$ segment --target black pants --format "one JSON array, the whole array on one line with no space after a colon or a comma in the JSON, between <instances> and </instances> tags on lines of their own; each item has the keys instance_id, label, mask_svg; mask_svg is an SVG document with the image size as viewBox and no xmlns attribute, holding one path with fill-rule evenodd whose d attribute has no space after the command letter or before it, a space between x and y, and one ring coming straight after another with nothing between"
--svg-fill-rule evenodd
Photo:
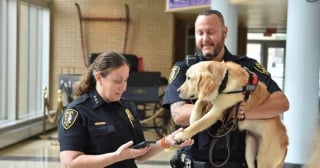
<instances>
[{"instance_id":1,"label":"black pants","mask_svg":"<svg viewBox=\"0 0 320 168\"><path fill-rule=\"evenodd\" d=\"M229 162L225 164L220 168L247 168L247 167L245 163L237 162ZM217 168L215 167L208 162L194 161L193 160L193 165L192 165L193 167L191 168ZM217 165L219 165L218 163Z\"/></svg>"},{"instance_id":2,"label":"black pants","mask_svg":"<svg viewBox=\"0 0 320 168\"><path fill-rule=\"evenodd\" d=\"M217 168L211 164L212 163L199 161L192 160L188 158L185 158L183 162L180 158L174 158L170 160L170 162L171 168ZM216 163L214 164L218 166L221 168L247 168L247 167L246 163L243 163L239 161L240 162L229 162L221 166L221 163Z\"/></svg>"}]
</instances>

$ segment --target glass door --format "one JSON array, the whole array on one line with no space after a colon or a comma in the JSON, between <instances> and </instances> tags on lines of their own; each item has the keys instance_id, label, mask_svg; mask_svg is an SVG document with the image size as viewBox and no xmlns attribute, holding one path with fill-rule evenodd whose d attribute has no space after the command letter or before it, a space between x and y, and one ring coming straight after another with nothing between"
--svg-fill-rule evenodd
<instances>
[{"instance_id":1,"label":"glass door","mask_svg":"<svg viewBox=\"0 0 320 168\"><path fill-rule=\"evenodd\" d=\"M261 63L271 74L272 78L279 86L283 91L284 84L284 80L285 52L285 41L272 41L264 40L258 41L260 40L252 41L254 40L247 42L247 56L255 59Z\"/></svg>"},{"instance_id":2,"label":"glass door","mask_svg":"<svg viewBox=\"0 0 320 168\"><path fill-rule=\"evenodd\" d=\"M265 46L266 60L264 61L268 64L266 66L268 71L270 72L273 80L277 83L279 87L283 90L284 84L284 78L285 54L285 44L283 43L267 43Z\"/></svg>"}]
</instances>

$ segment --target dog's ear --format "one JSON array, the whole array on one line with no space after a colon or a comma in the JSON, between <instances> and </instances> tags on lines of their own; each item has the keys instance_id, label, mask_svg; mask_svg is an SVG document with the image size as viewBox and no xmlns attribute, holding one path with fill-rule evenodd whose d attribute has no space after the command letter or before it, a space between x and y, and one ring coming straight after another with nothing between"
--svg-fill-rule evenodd
<instances>
[{"instance_id":1,"label":"dog's ear","mask_svg":"<svg viewBox=\"0 0 320 168\"><path fill-rule=\"evenodd\" d=\"M197 88L199 92L199 97L197 98L201 99L205 97L208 97L208 95L212 94L213 90L214 92L214 82L212 76L207 74L207 75L205 74L201 74L203 75L200 75L198 80L197 87Z\"/></svg>"},{"instance_id":2,"label":"dog's ear","mask_svg":"<svg viewBox=\"0 0 320 168\"><path fill-rule=\"evenodd\" d=\"M247 71L238 64L237 64L233 62L227 62L224 64L226 64L229 71L229 75L232 79L237 81L238 85L241 86L246 85L248 83L249 75Z\"/></svg>"},{"instance_id":3,"label":"dog's ear","mask_svg":"<svg viewBox=\"0 0 320 168\"><path fill-rule=\"evenodd\" d=\"M208 64L207 68L210 73L213 73L211 74L215 77L213 78L218 81L223 79L224 77L225 72L227 68L226 64L223 62L218 62L214 61L210 64Z\"/></svg>"},{"instance_id":4,"label":"dog's ear","mask_svg":"<svg viewBox=\"0 0 320 168\"><path fill-rule=\"evenodd\" d=\"M224 77L225 73L227 69L226 65L222 62L210 61L210 63L208 63L206 68L207 70L206 72L201 74L201 79L199 79L198 86L197 85L199 92L199 98L202 98L207 97L207 96L212 94L217 95L218 93L218 89L221 82Z\"/></svg>"}]
</instances>

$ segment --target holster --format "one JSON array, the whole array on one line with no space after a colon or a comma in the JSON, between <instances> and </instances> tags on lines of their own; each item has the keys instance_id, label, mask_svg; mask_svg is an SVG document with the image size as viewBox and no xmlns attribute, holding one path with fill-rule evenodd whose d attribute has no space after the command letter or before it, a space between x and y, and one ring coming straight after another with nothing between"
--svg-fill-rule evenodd
<instances>
[{"instance_id":1,"label":"holster","mask_svg":"<svg viewBox=\"0 0 320 168\"><path fill-rule=\"evenodd\" d=\"M175 155L171 158L170 163L171 168L194 168L192 159L187 155L183 153L179 152L177 152L176 155Z\"/></svg>"},{"instance_id":2,"label":"holster","mask_svg":"<svg viewBox=\"0 0 320 168\"><path fill-rule=\"evenodd\" d=\"M180 158L175 157L170 160L170 164L171 168L211 168L210 163L206 162L194 161L190 158L185 158L182 162L181 158Z\"/></svg>"},{"instance_id":3,"label":"holster","mask_svg":"<svg viewBox=\"0 0 320 168\"><path fill-rule=\"evenodd\" d=\"M171 157L170 164L171 168L184 168L184 164L182 160L181 159L177 157L173 157L172 159Z\"/></svg>"}]
</instances>

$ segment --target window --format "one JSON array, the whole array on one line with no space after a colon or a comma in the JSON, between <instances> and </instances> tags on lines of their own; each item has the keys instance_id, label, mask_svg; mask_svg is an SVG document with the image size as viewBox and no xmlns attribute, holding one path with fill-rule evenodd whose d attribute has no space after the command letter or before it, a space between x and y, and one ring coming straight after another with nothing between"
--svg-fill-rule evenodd
<instances>
[{"instance_id":1,"label":"window","mask_svg":"<svg viewBox=\"0 0 320 168\"><path fill-rule=\"evenodd\" d=\"M49 82L49 34L50 18L48 6L38 5L40 1L49 1L43 0L30 1L8 0L1 0L1 10L0 19L2 20L0 30L2 36L0 43L0 51L2 56L0 59L0 82L1 95L0 100L0 124L7 123L14 121L13 123L23 120L25 121L36 116L41 116L43 107L42 103L43 97L42 91L44 86L48 86Z\"/></svg>"}]
</instances>

